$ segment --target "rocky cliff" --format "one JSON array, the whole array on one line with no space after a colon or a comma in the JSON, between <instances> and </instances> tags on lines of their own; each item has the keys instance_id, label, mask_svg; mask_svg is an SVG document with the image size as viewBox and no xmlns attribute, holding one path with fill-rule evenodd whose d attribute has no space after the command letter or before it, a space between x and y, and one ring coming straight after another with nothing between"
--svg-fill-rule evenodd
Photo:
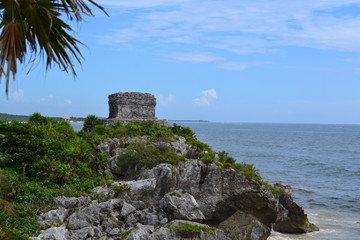
<instances>
[{"instance_id":1,"label":"rocky cliff","mask_svg":"<svg viewBox=\"0 0 360 240\"><path fill-rule=\"evenodd\" d=\"M159 140L153 141L145 137L141 138L118 139L108 139L96 148L108 156L109 164L108 173L113 175L117 180L104 186L95 188L90 196L75 198L57 197L54 202L56 209L43 213L37 216L39 223L48 229L43 230L36 240L45 239L68 240L85 239L122 239L132 240L195 239L233 240L242 239L259 240L266 239L270 234L272 228L277 231L289 233L304 233L317 230L317 227L309 222L305 213L292 199L290 186L284 186L277 184L270 190L265 189L263 185L236 171L229 165L195 159L197 149L187 143L183 137L177 137L171 140ZM118 163L128 155L123 155L131 145L140 143L164 150L168 150L183 158L178 161L149 165L139 163L125 166Z\"/></svg>"}]
</instances>

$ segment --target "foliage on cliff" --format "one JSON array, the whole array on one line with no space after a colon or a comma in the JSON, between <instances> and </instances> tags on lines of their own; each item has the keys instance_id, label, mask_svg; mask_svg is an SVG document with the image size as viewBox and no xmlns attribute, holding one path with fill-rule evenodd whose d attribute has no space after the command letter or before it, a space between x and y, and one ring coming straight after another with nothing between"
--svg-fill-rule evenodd
<instances>
[{"instance_id":1,"label":"foliage on cliff","mask_svg":"<svg viewBox=\"0 0 360 240\"><path fill-rule=\"evenodd\" d=\"M7 232L7 239L24 239L23 233L35 233L39 226L34 219L35 212L51 203L54 197L61 195L72 196L79 196L90 189L103 183L107 177L101 171L97 162L103 160L89 145L85 140L78 135L68 123L41 116L40 114L33 114L28 123L14 122L8 123L1 120L0 124L1 144L0 157L0 200L0 227L3 232Z\"/></svg>"},{"instance_id":2,"label":"foliage on cliff","mask_svg":"<svg viewBox=\"0 0 360 240\"><path fill-rule=\"evenodd\" d=\"M152 121L132 122L126 125L116 123L109 127L98 125L93 116L88 117L84 130L75 132L69 123L48 118L35 113L30 118L28 123L0 121L0 240L3 235L5 239L27 239L28 235L35 234L40 228L35 219L35 214L49 208L54 198L60 195L69 196L76 196L89 195L89 189L105 184L113 177L105 174L108 164L108 156L100 152L96 147L108 138L129 139L147 139L151 142L170 142L180 137L184 137L192 151L185 156L170 151L159 146L136 142L124 144L124 149L120 164L124 168L134 167L137 163L143 166L151 167L161 163L168 163L175 164L179 161L183 161L187 158L197 159L209 163L214 163L222 167L231 167L249 178L264 185L254 166L243 163L236 163L234 159L224 152L216 153L207 145L197 140L195 134L191 129L174 124L172 127L161 126Z\"/></svg>"}]
</instances>

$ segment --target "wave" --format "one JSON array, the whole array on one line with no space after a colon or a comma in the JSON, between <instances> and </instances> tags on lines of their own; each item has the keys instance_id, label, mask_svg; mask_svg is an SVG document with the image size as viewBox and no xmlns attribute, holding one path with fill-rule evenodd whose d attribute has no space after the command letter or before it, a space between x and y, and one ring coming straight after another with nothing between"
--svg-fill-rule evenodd
<instances>
[{"instance_id":1,"label":"wave","mask_svg":"<svg viewBox=\"0 0 360 240\"><path fill-rule=\"evenodd\" d=\"M346 214L340 212L329 210L320 210L306 209L305 212L307 212L309 220L317 225L321 230L317 232L308 233L304 234L284 234L277 232L272 232L268 240L333 240L338 240L342 239L351 240L358 240L360 233L360 227L359 216Z\"/></svg>"}]
</instances>

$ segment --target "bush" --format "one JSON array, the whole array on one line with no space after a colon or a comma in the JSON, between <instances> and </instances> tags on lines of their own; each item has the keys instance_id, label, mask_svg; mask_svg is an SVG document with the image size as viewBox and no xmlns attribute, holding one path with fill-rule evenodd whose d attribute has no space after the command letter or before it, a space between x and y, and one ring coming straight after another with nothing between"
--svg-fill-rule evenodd
<instances>
[{"instance_id":1,"label":"bush","mask_svg":"<svg viewBox=\"0 0 360 240\"><path fill-rule=\"evenodd\" d=\"M40 228L35 218L35 212L52 204L55 197L62 195L70 197L85 195L90 189L103 184L110 178L104 175L103 170L107 163L107 156L96 152L92 147L96 146L94 142L101 140L99 136L107 131L100 127L94 127L98 132L93 134L81 131L78 135L67 122L46 118L35 112L30 118L28 123L0 121L0 133L1 137L0 158L0 209L0 236L6 239L28 239L29 235L37 233ZM87 137L91 138L89 142Z\"/></svg>"},{"instance_id":2,"label":"bush","mask_svg":"<svg viewBox=\"0 0 360 240\"><path fill-rule=\"evenodd\" d=\"M85 120L84 123L83 127L83 131L88 132L89 132L93 131L94 127L99 124L100 124L100 122L98 118L94 115L88 115Z\"/></svg>"},{"instance_id":3,"label":"bush","mask_svg":"<svg viewBox=\"0 0 360 240\"><path fill-rule=\"evenodd\" d=\"M209 153L205 153L203 156L200 160L206 163L214 163L215 161L216 156L215 153L211 152Z\"/></svg>"},{"instance_id":4,"label":"bush","mask_svg":"<svg viewBox=\"0 0 360 240\"><path fill-rule=\"evenodd\" d=\"M253 164L248 164L244 162L242 163L236 163L233 165L233 169L240 173L244 175L250 180L257 181L259 184L262 179L260 175L258 174L258 170L255 168Z\"/></svg>"},{"instance_id":5,"label":"bush","mask_svg":"<svg viewBox=\"0 0 360 240\"><path fill-rule=\"evenodd\" d=\"M30 118L29 123L24 123L14 122L10 123L0 122L0 132L6 136L0 151L4 155L0 163L0 167L4 168L8 167L30 178L51 184L66 185L71 177L88 177L91 170L88 164L92 154L91 148L85 140L78 136L71 126L66 122L44 117L39 114L33 114Z\"/></svg>"},{"instance_id":6,"label":"bush","mask_svg":"<svg viewBox=\"0 0 360 240\"><path fill-rule=\"evenodd\" d=\"M195 135L195 134L190 128L181 126L174 123L172 128L171 129L173 134L184 137L185 139L189 139L196 138Z\"/></svg>"},{"instance_id":7,"label":"bush","mask_svg":"<svg viewBox=\"0 0 360 240\"><path fill-rule=\"evenodd\" d=\"M130 167L135 167L136 165L143 166L150 168L155 166L161 163L165 163L176 164L180 161L184 161L186 159L182 156L180 156L168 149L158 148L152 145L144 143L137 142L132 144L122 151L119 156L117 163L118 166L123 169L126 169Z\"/></svg>"},{"instance_id":8,"label":"bush","mask_svg":"<svg viewBox=\"0 0 360 240\"><path fill-rule=\"evenodd\" d=\"M218 153L219 161L221 163L228 165L232 165L236 163L236 160L232 157L228 156L228 153L224 151L222 151Z\"/></svg>"},{"instance_id":9,"label":"bush","mask_svg":"<svg viewBox=\"0 0 360 240\"><path fill-rule=\"evenodd\" d=\"M130 191L130 187L128 185L124 184L120 184L120 185L115 186L111 189L116 193L117 198L120 194L127 192L128 191Z\"/></svg>"}]
</instances>

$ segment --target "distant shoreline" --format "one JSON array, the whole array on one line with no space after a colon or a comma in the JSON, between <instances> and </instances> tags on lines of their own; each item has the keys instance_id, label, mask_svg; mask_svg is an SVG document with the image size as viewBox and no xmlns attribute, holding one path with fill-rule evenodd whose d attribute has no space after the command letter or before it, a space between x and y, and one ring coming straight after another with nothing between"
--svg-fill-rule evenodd
<instances>
[{"instance_id":1,"label":"distant shoreline","mask_svg":"<svg viewBox=\"0 0 360 240\"><path fill-rule=\"evenodd\" d=\"M15 121L28 122L30 117L31 116L23 115L17 115L4 113L0 113L0 120L11 121ZM69 122L82 122L86 119L83 117L75 117L71 116L68 121ZM63 117L57 117L49 116L49 117L54 119L59 120L65 121L65 118Z\"/></svg>"},{"instance_id":2,"label":"distant shoreline","mask_svg":"<svg viewBox=\"0 0 360 240\"><path fill-rule=\"evenodd\" d=\"M24 115L6 114L8 113L0 113L0 120L11 121L23 121L27 122L29 120L30 116ZM69 121L67 122L83 123L86 118L82 117L75 117L71 116ZM210 122L207 120L169 120L167 121L176 122ZM62 117L58 117L48 116L54 119L61 120L66 120Z\"/></svg>"},{"instance_id":3,"label":"distant shoreline","mask_svg":"<svg viewBox=\"0 0 360 240\"><path fill-rule=\"evenodd\" d=\"M207 120L169 120L167 121L176 122L210 122Z\"/></svg>"}]
</instances>

